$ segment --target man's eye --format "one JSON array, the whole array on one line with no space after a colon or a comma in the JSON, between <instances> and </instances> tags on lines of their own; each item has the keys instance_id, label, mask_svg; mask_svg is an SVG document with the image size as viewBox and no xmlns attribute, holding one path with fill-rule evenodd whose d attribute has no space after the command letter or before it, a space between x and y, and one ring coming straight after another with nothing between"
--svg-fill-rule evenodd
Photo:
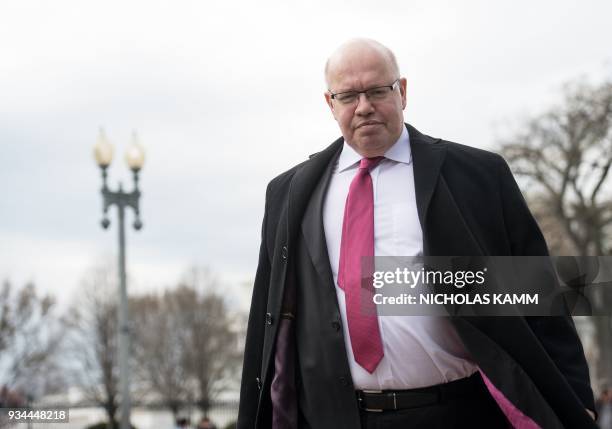
<instances>
[{"instance_id":1,"label":"man's eye","mask_svg":"<svg viewBox=\"0 0 612 429\"><path fill-rule=\"evenodd\" d=\"M344 93L340 94L337 94L336 97L340 102L350 102L354 101L357 97L357 93Z\"/></svg>"},{"instance_id":2,"label":"man's eye","mask_svg":"<svg viewBox=\"0 0 612 429\"><path fill-rule=\"evenodd\" d=\"M368 95L372 97L382 97L386 95L388 91L387 92L387 88L376 88L369 91L368 90Z\"/></svg>"}]
</instances>

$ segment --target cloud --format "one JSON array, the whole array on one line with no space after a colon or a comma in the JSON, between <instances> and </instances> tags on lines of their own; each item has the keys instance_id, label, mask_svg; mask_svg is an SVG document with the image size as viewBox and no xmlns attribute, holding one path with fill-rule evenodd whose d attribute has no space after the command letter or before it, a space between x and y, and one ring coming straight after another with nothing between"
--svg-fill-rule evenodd
<instances>
[{"instance_id":1,"label":"cloud","mask_svg":"<svg viewBox=\"0 0 612 429\"><path fill-rule=\"evenodd\" d=\"M588 8L576 1L512 2L455 1L407 2L269 2L134 1L24 0L0 3L0 154L3 197L0 201L1 275L35 279L50 291L77 287L81 275L104 254L116 253L116 216L112 211L110 232L99 228L101 214L100 177L91 155L99 126L104 126L118 153L109 173L112 189L120 179L126 189L131 189L132 178L122 159L133 128L138 130L148 155L142 174L142 217L146 227L138 233L128 230L128 262L137 285L166 285L192 263L204 263L236 285L252 276L256 265L265 186L270 179L333 141L340 134L323 101L323 64L328 54L345 39L356 36L375 37L394 49L408 82L407 120L426 133L481 147L492 147L492 123L544 105L555 96L559 83L583 73L598 74L609 55L611 3L602 1L590 2Z\"/></svg>"}]
</instances>

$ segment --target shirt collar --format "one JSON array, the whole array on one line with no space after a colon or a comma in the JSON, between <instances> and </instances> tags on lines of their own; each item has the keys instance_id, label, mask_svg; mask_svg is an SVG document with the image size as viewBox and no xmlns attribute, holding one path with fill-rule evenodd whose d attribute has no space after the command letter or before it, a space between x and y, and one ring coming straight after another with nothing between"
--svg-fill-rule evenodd
<instances>
[{"instance_id":1,"label":"shirt collar","mask_svg":"<svg viewBox=\"0 0 612 429\"><path fill-rule=\"evenodd\" d=\"M388 159L397 162L408 164L412 161L409 135L406 127L403 127L403 131L399 138L387 151L384 155L385 159ZM349 168L359 162L363 158L344 140L342 151L338 160L338 171L340 172Z\"/></svg>"}]
</instances>

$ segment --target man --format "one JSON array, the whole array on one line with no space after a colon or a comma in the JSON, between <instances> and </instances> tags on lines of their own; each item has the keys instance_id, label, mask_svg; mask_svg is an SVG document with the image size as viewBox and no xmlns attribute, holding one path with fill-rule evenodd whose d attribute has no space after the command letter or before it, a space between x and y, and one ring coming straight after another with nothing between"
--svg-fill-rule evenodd
<instances>
[{"instance_id":1,"label":"man","mask_svg":"<svg viewBox=\"0 0 612 429\"><path fill-rule=\"evenodd\" d=\"M329 147L274 179L268 186L260 252L246 340L238 428L246 428L463 428L472 427L571 428L596 427L586 410L594 407L588 372L581 345L570 317L509 318L459 317L449 318L380 316L362 310L359 263L362 256L547 255L546 244L503 159L495 154L429 137L404 123L403 112L406 105L406 79L401 77L392 51L375 41L359 39L344 44L328 60L325 71L328 89L324 96L343 136Z\"/></svg>"}]
</instances>

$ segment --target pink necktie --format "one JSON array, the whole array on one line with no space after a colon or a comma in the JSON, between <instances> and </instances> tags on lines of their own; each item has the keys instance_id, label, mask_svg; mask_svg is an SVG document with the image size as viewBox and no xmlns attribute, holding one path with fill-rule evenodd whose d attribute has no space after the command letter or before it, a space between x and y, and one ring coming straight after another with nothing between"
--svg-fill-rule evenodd
<instances>
[{"instance_id":1,"label":"pink necktie","mask_svg":"<svg viewBox=\"0 0 612 429\"><path fill-rule=\"evenodd\" d=\"M378 318L375 305L373 301L373 289L374 221L373 187L369 169L374 168L383 157L362 158L357 173L350 185L345 207L341 243L338 278L338 284L345 292L346 309L349 333L355 361L369 372L373 373L384 354L378 323ZM362 256L364 264L362 274Z\"/></svg>"}]
</instances>

